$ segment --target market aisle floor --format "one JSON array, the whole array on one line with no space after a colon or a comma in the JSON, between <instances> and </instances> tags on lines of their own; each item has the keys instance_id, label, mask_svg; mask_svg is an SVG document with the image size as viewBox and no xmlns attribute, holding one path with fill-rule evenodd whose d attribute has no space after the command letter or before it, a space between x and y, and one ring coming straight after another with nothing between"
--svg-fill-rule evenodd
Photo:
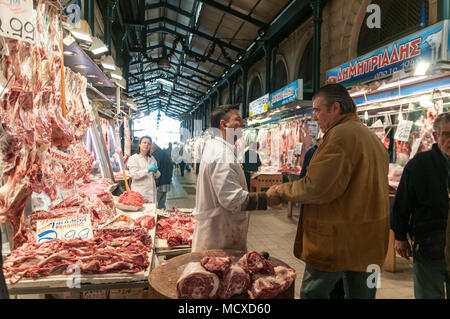
<instances>
[{"instance_id":1,"label":"market aisle floor","mask_svg":"<svg viewBox=\"0 0 450 319\"><path fill-rule=\"evenodd\" d=\"M279 210L275 209L271 209L267 211L256 211L251 213L248 237L248 250L265 251L296 269L297 275L295 294L295 298L299 298L299 293L305 264L293 256L293 243L295 238L299 214L299 209L294 206L293 217L288 217L286 208ZM395 273L382 272L381 277L381 286L377 291L377 299L414 299L413 282L413 272L411 263L397 256L397 268ZM167 197L167 207L191 208L195 208L195 191L197 176L194 170L190 172L185 171L185 176L181 177L179 170L174 171L173 186L171 191Z\"/></svg>"}]
</instances>

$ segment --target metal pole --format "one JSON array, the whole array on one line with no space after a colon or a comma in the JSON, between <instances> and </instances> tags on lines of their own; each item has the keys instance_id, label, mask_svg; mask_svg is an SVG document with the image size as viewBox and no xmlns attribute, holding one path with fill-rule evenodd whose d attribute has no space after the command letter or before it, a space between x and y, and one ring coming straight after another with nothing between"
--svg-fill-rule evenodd
<instances>
[{"instance_id":1,"label":"metal pole","mask_svg":"<svg viewBox=\"0 0 450 319\"><path fill-rule=\"evenodd\" d=\"M243 65L241 65L242 77L242 97L241 116L242 114L243 118L247 118L248 116L247 94L247 83L248 71L247 66Z\"/></svg>"},{"instance_id":2,"label":"metal pole","mask_svg":"<svg viewBox=\"0 0 450 319\"><path fill-rule=\"evenodd\" d=\"M264 44L265 58L265 68L266 72L265 83L265 93L270 93L271 91L271 71L270 73L271 67L271 57L272 47L270 42L265 40Z\"/></svg>"},{"instance_id":3,"label":"metal pole","mask_svg":"<svg viewBox=\"0 0 450 319\"><path fill-rule=\"evenodd\" d=\"M438 21L447 20L445 19L450 19L450 0L439 0L438 3Z\"/></svg>"},{"instance_id":4,"label":"metal pole","mask_svg":"<svg viewBox=\"0 0 450 319\"><path fill-rule=\"evenodd\" d=\"M84 15L85 13L85 18L87 21L90 27L93 36L94 35L95 37L94 27L95 29L94 16L94 0L85 0L85 10Z\"/></svg>"},{"instance_id":5,"label":"metal pole","mask_svg":"<svg viewBox=\"0 0 450 319\"><path fill-rule=\"evenodd\" d=\"M321 34L322 12L322 0L311 0L310 4L313 10L313 14L314 18L313 19L314 27L313 50L313 92L317 92L320 87L320 50Z\"/></svg>"}]
</instances>

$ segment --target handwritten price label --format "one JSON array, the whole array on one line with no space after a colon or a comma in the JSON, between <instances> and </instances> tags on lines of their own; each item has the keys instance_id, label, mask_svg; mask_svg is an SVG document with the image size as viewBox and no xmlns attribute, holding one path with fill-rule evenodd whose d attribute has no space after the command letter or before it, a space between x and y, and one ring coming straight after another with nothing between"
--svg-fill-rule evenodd
<instances>
[{"instance_id":1,"label":"handwritten price label","mask_svg":"<svg viewBox=\"0 0 450 319\"><path fill-rule=\"evenodd\" d=\"M67 240L77 238L85 239L92 238L93 236L92 228L91 224L90 215L78 215L68 216L60 218L39 220L37 222L37 243L40 243L56 239Z\"/></svg>"},{"instance_id":2,"label":"handwritten price label","mask_svg":"<svg viewBox=\"0 0 450 319\"><path fill-rule=\"evenodd\" d=\"M21 40L33 43L35 42L35 20L33 12L33 0L0 0L0 36Z\"/></svg>"},{"instance_id":3,"label":"handwritten price label","mask_svg":"<svg viewBox=\"0 0 450 319\"><path fill-rule=\"evenodd\" d=\"M408 142L409 140L410 135L413 123L414 122L405 120L400 122L397 128L394 138L396 140L404 142Z\"/></svg>"}]
</instances>

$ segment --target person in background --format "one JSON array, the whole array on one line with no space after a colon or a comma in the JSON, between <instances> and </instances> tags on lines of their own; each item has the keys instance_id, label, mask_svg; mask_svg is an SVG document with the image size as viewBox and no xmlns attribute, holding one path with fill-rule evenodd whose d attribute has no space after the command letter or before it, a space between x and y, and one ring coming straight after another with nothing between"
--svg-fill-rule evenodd
<instances>
[{"instance_id":1,"label":"person in background","mask_svg":"<svg viewBox=\"0 0 450 319\"><path fill-rule=\"evenodd\" d=\"M322 138L318 138L315 145L306 152L301 170L301 172L299 176L299 178L303 178L306 174L306 169L308 166L311 160L314 153L320 145L322 142Z\"/></svg>"},{"instance_id":2,"label":"person in background","mask_svg":"<svg viewBox=\"0 0 450 319\"><path fill-rule=\"evenodd\" d=\"M437 299L450 298L450 280L446 268L445 255L446 231L448 220L449 205L450 147L450 112L440 114L435 120L433 127L434 131L433 135L437 141L430 150L416 154L405 166L392 207L392 214L391 227L395 235L395 250L406 259L413 258L414 293L416 299ZM412 241L412 247L407 237L408 233Z\"/></svg>"},{"instance_id":3,"label":"person in background","mask_svg":"<svg viewBox=\"0 0 450 319\"><path fill-rule=\"evenodd\" d=\"M132 179L131 190L141 193L145 201L157 204L157 191L155 179L159 178L161 174L158 169L157 162L155 158L149 154L151 142L151 138L149 136L145 136L140 139L138 146L139 146L139 152L131 156L128 161L128 167L130 175Z\"/></svg>"},{"instance_id":4,"label":"person in background","mask_svg":"<svg viewBox=\"0 0 450 319\"><path fill-rule=\"evenodd\" d=\"M158 209L166 209L166 203L167 193L170 191L171 187L173 172L173 165L170 154L166 151L161 149L154 142L150 146L150 154L156 159L158 168L161 174L160 177L156 179L157 195Z\"/></svg>"},{"instance_id":5,"label":"person in background","mask_svg":"<svg viewBox=\"0 0 450 319\"><path fill-rule=\"evenodd\" d=\"M271 187L267 193L268 197L278 196L284 201L298 202L303 204L294 246L294 255L306 263L300 294L300 299L328 299L337 282L342 278L344 283L345 299L375 299L378 276L373 276L372 269L380 269L384 263L387 251L389 238L389 209L388 176L389 156L387 150L375 134L361 122L356 112L356 105L345 87L339 84L328 84L317 91L313 97L313 110L314 118L324 134L322 143L315 152L307 169L306 176L295 181Z\"/></svg>"},{"instance_id":6,"label":"person in background","mask_svg":"<svg viewBox=\"0 0 450 319\"><path fill-rule=\"evenodd\" d=\"M258 153L259 147L259 143L255 142L251 142L249 146L245 151L242 166L245 176L248 190L250 190L251 173L253 172L257 172L259 168L262 164Z\"/></svg>"},{"instance_id":7,"label":"person in background","mask_svg":"<svg viewBox=\"0 0 450 319\"><path fill-rule=\"evenodd\" d=\"M249 219L248 211L255 210L265 210L269 206L279 205L280 200L273 197L269 202L265 193L248 193L244 174L237 157L237 151L233 141L234 133L246 126L240 114L238 105L223 105L214 109L211 113L211 130L215 136L207 142L203 152L199 174L197 181L195 215L196 220L192 244L192 252L210 249L226 249L247 250L247 236Z\"/></svg>"}]
</instances>

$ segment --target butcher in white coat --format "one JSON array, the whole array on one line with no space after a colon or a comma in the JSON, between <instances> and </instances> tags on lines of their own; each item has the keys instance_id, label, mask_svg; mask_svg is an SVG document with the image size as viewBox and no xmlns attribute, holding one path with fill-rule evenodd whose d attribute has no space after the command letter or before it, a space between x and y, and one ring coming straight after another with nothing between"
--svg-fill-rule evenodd
<instances>
[{"instance_id":1,"label":"butcher in white coat","mask_svg":"<svg viewBox=\"0 0 450 319\"><path fill-rule=\"evenodd\" d=\"M194 213L196 220L193 237L192 248L193 252L210 249L228 249L247 250L247 236L249 219L248 210L266 210L268 205L273 206L279 204L279 199L275 198L269 202L265 193L249 193L247 187L244 173L236 156L236 149L234 143L235 132L239 132L245 125L242 119L237 105L223 105L214 109L211 115L211 130L214 136L211 140L207 142L202 155L196 190L196 207Z\"/></svg>"},{"instance_id":2,"label":"butcher in white coat","mask_svg":"<svg viewBox=\"0 0 450 319\"><path fill-rule=\"evenodd\" d=\"M132 181L131 186L131 190L141 193L145 200L152 203L157 204L157 190L155 180L160 177L160 173L158 170L156 159L152 156L149 153L151 142L150 137L145 136L140 139L139 146L139 152L130 157L127 164Z\"/></svg>"}]
</instances>

